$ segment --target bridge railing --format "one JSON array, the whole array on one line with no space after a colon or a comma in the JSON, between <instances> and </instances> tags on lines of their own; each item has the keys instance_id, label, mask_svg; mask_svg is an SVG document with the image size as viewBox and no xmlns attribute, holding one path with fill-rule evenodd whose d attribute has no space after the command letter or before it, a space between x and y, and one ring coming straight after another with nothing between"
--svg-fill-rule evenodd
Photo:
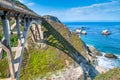
<instances>
[{"instance_id":1,"label":"bridge railing","mask_svg":"<svg viewBox=\"0 0 120 80\"><path fill-rule=\"evenodd\" d=\"M27 9L21 5L16 4L16 3L11 0L0 0L0 10L3 9L1 10L5 9L3 10L8 11L17 13L26 14L34 17L38 17L36 18L40 17L40 16L31 10L29 9Z\"/></svg>"}]
</instances>

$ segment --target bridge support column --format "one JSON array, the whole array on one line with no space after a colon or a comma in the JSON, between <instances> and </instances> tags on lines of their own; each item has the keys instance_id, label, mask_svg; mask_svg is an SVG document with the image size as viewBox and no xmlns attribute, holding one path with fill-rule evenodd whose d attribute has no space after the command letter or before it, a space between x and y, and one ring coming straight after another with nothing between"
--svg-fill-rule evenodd
<instances>
[{"instance_id":1,"label":"bridge support column","mask_svg":"<svg viewBox=\"0 0 120 80\"><path fill-rule=\"evenodd\" d=\"M43 32L41 28L43 27L40 25L38 25L39 30L41 39L43 40L44 36L43 38Z\"/></svg>"},{"instance_id":2,"label":"bridge support column","mask_svg":"<svg viewBox=\"0 0 120 80\"><path fill-rule=\"evenodd\" d=\"M38 26L40 34L41 43L40 44L42 48L44 44L43 41L44 37L43 36L43 32L41 28L42 28L41 24L38 25Z\"/></svg>"},{"instance_id":3,"label":"bridge support column","mask_svg":"<svg viewBox=\"0 0 120 80\"><path fill-rule=\"evenodd\" d=\"M16 77L15 76L14 72L15 72L12 59L12 52L10 44L10 38L9 31L10 27L8 18L4 15L5 16L2 16L3 30L4 30L5 44L8 49L9 49L10 53L10 54L7 55L8 64L9 64L10 73L12 80Z\"/></svg>"},{"instance_id":4,"label":"bridge support column","mask_svg":"<svg viewBox=\"0 0 120 80\"><path fill-rule=\"evenodd\" d=\"M27 26L26 19L25 16L23 20L24 24L24 28L23 35L25 39L26 30L27 32Z\"/></svg>"},{"instance_id":5,"label":"bridge support column","mask_svg":"<svg viewBox=\"0 0 120 80\"><path fill-rule=\"evenodd\" d=\"M34 44L37 40L37 36L35 35L36 33L35 29L36 31L35 27L36 29L36 25L34 24L32 24L32 27L30 29L32 33L33 36L32 37Z\"/></svg>"},{"instance_id":6,"label":"bridge support column","mask_svg":"<svg viewBox=\"0 0 120 80\"><path fill-rule=\"evenodd\" d=\"M16 25L18 37L19 42L22 44L21 37L20 29L20 25L19 16L18 16L14 19L16 19Z\"/></svg>"}]
</instances>

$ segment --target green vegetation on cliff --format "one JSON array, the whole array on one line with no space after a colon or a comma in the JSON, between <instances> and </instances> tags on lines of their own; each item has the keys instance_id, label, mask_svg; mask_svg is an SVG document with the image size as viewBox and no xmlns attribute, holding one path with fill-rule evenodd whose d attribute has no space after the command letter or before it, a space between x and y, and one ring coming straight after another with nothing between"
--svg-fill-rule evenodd
<instances>
[{"instance_id":1,"label":"green vegetation on cliff","mask_svg":"<svg viewBox=\"0 0 120 80\"><path fill-rule=\"evenodd\" d=\"M47 76L45 75L49 72L56 72L54 71L64 68L62 67L66 67L66 62L65 62L66 60L70 62L68 63L71 64L72 62L72 60L65 54L60 50L56 49L58 48L52 47L57 45L55 43L59 41L55 40L54 41L53 43L52 39L55 39L52 35L48 34L47 36L47 40L49 40L49 45L45 45L44 43L45 47L41 49L40 48L40 47L35 44L34 45L31 39L31 36L28 37L27 42L27 43L32 45L28 45L29 49L27 53L27 50L24 54L24 57L21 70L21 80L25 80L28 79L29 76L29 79L41 78L45 76ZM51 44L52 46L50 46Z\"/></svg>"},{"instance_id":2,"label":"green vegetation on cliff","mask_svg":"<svg viewBox=\"0 0 120 80\"><path fill-rule=\"evenodd\" d=\"M0 78L3 78L8 77L9 70L8 67L8 63L5 57L4 59L0 60Z\"/></svg>"},{"instance_id":3,"label":"green vegetation on cliff","mask_svg":"<svg viewBox=\"0 0 120 80\"><path fill-rule=\"evenodd\" d=\"M17 34L12 34L14 35L11 35L10 39L10 43L11 47L13 47L17 46L18 42L18 38Z\"/></svg>"},{"instance_id":4,"label":"green vegetation on cliff","mask_svg":"<svg viewBox=\"0 0 120 80\"><path fill-rule=\"evenodd\" d=\"M103 73L99 75L94 79L97 80L120 80L120 68L114 68L116 69L111 69L111 70L105 73Z\"/></svg>"},{"instance_id":5,"label":"green vegetation on cliff","mask_svg":"<svg viewBox=\"0 0 120 80\"><path fill-rule=\"evenodd\" d=\"M26 63L25 62L25 61L24 60L26 60L25 55L26 54L25 52L24 56L23 62L21 70L21 80L27 80L28 78L30 79L41 78L45 76L48 72L54 72L56 70L63 69L61 68L65 67L66 63L65 64L65 60L71 61L70 60L67 56L62 53L58 54L60 53L54 48L50 46L49 47L47 50L40 50L42 49L37 50L32 48L31 50L30 48L28 55L26 55L27 58L28 56ZM23 64L24 64L25 63L25 64L24 66Z\"/></svg>"}]
</instances>

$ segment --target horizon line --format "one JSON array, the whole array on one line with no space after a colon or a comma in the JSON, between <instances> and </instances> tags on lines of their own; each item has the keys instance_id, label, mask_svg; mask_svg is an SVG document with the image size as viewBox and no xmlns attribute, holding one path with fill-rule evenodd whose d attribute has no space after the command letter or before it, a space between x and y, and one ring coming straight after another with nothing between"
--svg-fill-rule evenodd
<instances>
[{"instance_id":1,"label":"horizon line","mask_svg":"<svg viewBox=\"0 0 120 80\"><path fill-rule=\"evenodd\" d=\"M120 22L120 21L60 21L64 23L69 22Z\"/></svg>"}]
</instances>

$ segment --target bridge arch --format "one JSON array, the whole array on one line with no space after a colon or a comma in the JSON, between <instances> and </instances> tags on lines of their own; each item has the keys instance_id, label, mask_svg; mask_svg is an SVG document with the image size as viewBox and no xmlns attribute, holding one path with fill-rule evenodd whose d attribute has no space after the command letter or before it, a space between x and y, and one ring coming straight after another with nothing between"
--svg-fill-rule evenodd
<instances>
[{"instance_id":1,"label":"bridge arch","mask_svg":"<svg viewBox=\"0 0 120 80\"><path fill-rule=\"evenodd\" d=\"M18 43L17 47L14 47L14 50L12 46L11 48L10 41L10 33L11 35L10 31L9 18L3 15L2 20L4 33L5 41L4 45L1 41L0 45L0 49L1 47L3 51L4 50L7 54L7 60L9 65L10 77L9 79L12 80L19 80L20 69L22 61L22 59L24 51L25 45L28 35L29 31L33 32L32 33L32 37L33 36L35 42L37 42L42 39L43 39L42 36L43 35L41 29L41 24L39 20L37 19L30 19L28 16L28 21L26 18L24 21L24 30L22 31L20 30L20 26L21 22L20 24L21 17L20 19L18 15L16 18L16 22L15 20L16 26L18 37ZM15 53L15 57L13 57L13 53L12 50L16 51ZM13 29L12 31L14 31Z\"/></svg>"},{"instance_id":2,"label":"bridge arch","mask_svg":"<svg viewBox=\"0 0 120 80\"><path fill-rule=\"evenodd\" d=\"M37 42L42 39L43 39L43 32L41 30L41 25L40 20L41 16L40 16L34 12L30 10L18 5L14 3L10 0L11 1L3 0L5 1L0 1L0 17L2 21L3 27L4 37L3 41L0 41L0 50L4 51L5 52L7 52L7 59L9 66L10 76L11 77L7 79L14 80L19 80L20 68L22 60L22 58L24 51L26 41L28 34L29 31L31 31L35 42ZM18 42L17 47L15 46L16 47L11 47L10 41L10 37L11 35L9 34L14 34L14 33L18 35ZM15 18L16 21L15 21L14 27L12 27L12 28L11 27L9 23L10 23L9 18L10 17ZM23 32L20 28L20 23L23 27L24 29ZM13 57L13 51L15 51L15 57ZM16 27L16 29L15 31L14 28L15 27ZM14 30L12 30L10 29L13 29ZM22 21L23 19L23 23ZM0 52L1 54L1 51Z\"/></svg>"},{"instance_id":3,"label":"bridge arch","mask_svg":"<svg viewBox=\"0 0 120 80\"><path fill-rule=\"evenodd\" d=\"M41 31L41 27L40 23L39 23L34 20L32 21L31 22L28 27L28 30L27 34L30 30L31 31L35 42L36 42L41 39L42 39L41 33L42 35ZM28 37L28 34L27 35Z\"/></svg>"}]
</instances>

